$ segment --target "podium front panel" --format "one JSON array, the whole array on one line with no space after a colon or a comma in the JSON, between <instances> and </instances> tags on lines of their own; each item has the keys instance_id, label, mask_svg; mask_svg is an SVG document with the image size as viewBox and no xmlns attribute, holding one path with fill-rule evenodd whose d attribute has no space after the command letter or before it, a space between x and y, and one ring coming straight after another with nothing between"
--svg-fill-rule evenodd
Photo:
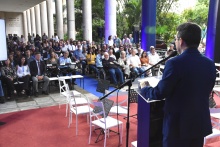
<instances>
[{"instance_id":1,"label":"podium front panel","mask_svg":"<svg viewBox=\"0 0 220 147\"><path fill-rule=\"evenodd\" d=\"M139 95L138 100L138 128L137 143L138 147L162 147L162 140L163 136L162 135L163 117L163 112L164 100L147 103Z\"/></svg>"}]
</instances>

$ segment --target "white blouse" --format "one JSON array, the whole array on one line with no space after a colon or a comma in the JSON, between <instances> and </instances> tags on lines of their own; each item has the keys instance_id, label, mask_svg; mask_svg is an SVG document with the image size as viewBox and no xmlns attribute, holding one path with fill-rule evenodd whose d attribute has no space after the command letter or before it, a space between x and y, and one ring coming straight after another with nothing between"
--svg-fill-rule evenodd
<instances>
[{"instance_id":1,"label":"white blouse","mask_svg":"<svg viewBox=\"0 0 220 147\"><path fill-rule=\"evenodd\" d=\"M23 76L30 75L30 70L28 66L29 65L27 65L23 66L19 67L21 66L16 66L18 67L17 70L17 76L21 78Z\"/></svg>"}]
</instances>

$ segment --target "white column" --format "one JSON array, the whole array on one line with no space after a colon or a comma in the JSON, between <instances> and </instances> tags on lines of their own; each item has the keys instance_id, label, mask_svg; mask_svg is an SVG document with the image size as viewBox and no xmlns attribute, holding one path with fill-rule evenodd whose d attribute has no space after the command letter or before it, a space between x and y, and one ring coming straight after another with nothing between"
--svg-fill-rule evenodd
<instances>
[{"instance_id":1,"label":"white column","mask_svg":"<svg viewBox=\"0 0 220 147\"><path fill-rule=\"evenodd\" d=\"M56 10L56 18L57 30L57 34L60 39L63 39L64 38L63 29L63 11L62 4L62 0L55 0Z\"/></svg>"},{"instance_id":2,"label":"white column","mask_svg":"<svg viewBox=\"0 0 220 147\"><path fill-rule=\"evenodd\" d=\"M23 34L26 41L28 40L28 36L27 38L28 34L27 21L27 14L25 10L23 13L23 30L24 30Z\"/></svg>"},{"instance_id":3,"label":"white column","mask_svg":"<svg viewBox=\"0 0 220 147\"><path fill-rule=\"evenodd\" d=\"M35 16L35 11L33 6L30 10L31 10L31 30L32 32L31 33L36 35L36 29Z\"/></svg>"},{"instance_id":4,"label":"white column","mask_svg":"<svg viewBox=\"0 0 220 147\"><path fill-rule=\"evenodd\" d=\"M108 42L108 38L110 35L115 36L116 34L116 4L117 6L116 0L105 0L105 42Z\"/></svg>"},{"instance_id":5,"label":"white column","mask_svg":"<svg viewBox=\"0 0 220 147\"><path fill-rule=\"evenodd\" d=\"M29 32L32 36L31 31L31 21L30 14L30 10L29 9L25 12L27 12L27 22L28 34Z\"/></svg>"},{"instance_id":6,"label":"white column","mask_svg":"<svg viewBox=\"0 0 220 147\"><path fill-rule=\"evenodd\" d=\"M68 36L69 40L71 37L74 41L75 39L75 13L74 0L67 0L67 22L68 32Z\"/></svg>"},{"instance_id":7,"label":"white column","mask_svg":"<svg viewBox=\"0 0 220 147\"><path fill-rule=\"evenodd\" d=\"M67 20L67 7L66 0L62 0L63 10L63 17L64 21L66 17ZM64 35L67 34L67 22L63 22L63 29Z\"/></svg>"},{"instance_id":8,"label":"white column","mask_svg":"<svg viewBox=\"0 0 220 147\"><path fill-rule=\"evenodd\" d=\"M46 1L43 1L40 5L41 20L41 33L42 31L41 35L42 34L46 33L44 34L48 35L48 24L47 20L48 22L47 15L47 10Z\"/></svg>"},{"instance_id":9,"label":"white column","mask_svg":"<svg viewBox=\"0 0 220 147\"><path fill-rule=\"evenodd\" d=\"M83 0L83 36L84 40L86 40L92 42L92 13L91 4L91 0Z\"/></svg>"},{"instance_id":10,"label":"white column","mask_svg":"<svg viewBox=\"0 0 220 147\"><path fill-rule=\"evenodd\" d=\"M39 4L35 6L35 13L36 27L36 35L37 33L40 37L41 35L41 19L40 12L40 8Z\"/></svg>"},{"instance_id":11,"label":"white column","mask_svg":"<svg viewBox=\"0 0 220 147\"><path fill-rule=\"evenodd\" d=\"M52 37L54 34L54 28L53 15L52 4L52 0L47 0L47 7L48 21L48 38L52 38Z\"/></svg>"}]
</instances>

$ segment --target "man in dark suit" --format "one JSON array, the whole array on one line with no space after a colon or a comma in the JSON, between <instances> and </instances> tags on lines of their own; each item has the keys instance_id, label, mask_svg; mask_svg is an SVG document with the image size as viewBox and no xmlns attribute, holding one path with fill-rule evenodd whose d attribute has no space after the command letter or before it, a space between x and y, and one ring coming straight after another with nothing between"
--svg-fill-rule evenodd
<instances>
[{"instance_id":1,"label":"man in dark suit","mask_svg":"<svg viewBox=\"0 0 220 147\"><path fill-rule=\"evenodd\" d=\"M201 54L197 49L199 45L201 37L201 31L200 27L196 24L192 23L185 23L180 25L177 29L176 42L175 40L176 48L182 50L182 54L171 59L167 61L165 67L162 79L155 88L148 86L141 89L141 93L147 98L158 100L165 98L164 114L163 127L163 147L202 147L203 143L204 137L212 133L212 129L210 117L209 106L209 96L214 86L216 77L215 68L214 62L209 59Z\"/></svg>"},{"instance_id":2,"label":"man in dark suit","mask_svg":"<svg viewBox=\"0 0 220 147\"><path fill-rule=\"evenodd\" d=\"M35 55L35 60L30 63L30 72L32 77L33 85L33 86L35 93L34 93L37 98L38 94L38 81L44 81L43 90L42 89L42 94L48 95L47 88L49 84L49 79L46 75L45 77L45 70L46 70L44 62L39 59L41 59L41 55L40 52L36 52Z\"/></svg>"}]
</instances>

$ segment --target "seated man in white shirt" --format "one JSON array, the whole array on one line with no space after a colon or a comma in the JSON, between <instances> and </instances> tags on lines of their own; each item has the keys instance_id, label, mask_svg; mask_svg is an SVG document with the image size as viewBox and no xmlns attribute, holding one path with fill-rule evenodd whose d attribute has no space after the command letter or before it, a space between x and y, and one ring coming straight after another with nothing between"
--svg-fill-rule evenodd
<instances>
[{"instance_id":1,"label":"seated man in white shirt","mask_svg":"<svg viewBox=\"0 0 220 147\"><path fill-rule=\"evenodd\" d=\"M69 52L67 51L65 51L62 57L61 56L59 60L60 66L61 75L66 76L74 75L76 74L75 70L70 67L70 65L72 62L70 58L69 57ZM73 82L76 80L72 80L72 84L77 85ZM70 86L71 88L71 85Z\"/></svg>"},{"instance_id":2,"label":"seated man in white shirt","mask_svg":"<svg viewBox=\"0 0 220 147\"><path fill-rule=\"evenodd\" d=\"M149 65L153 66L154 65L160 61L159 55L156 53L154 46L151 46L150 49L150 54L148 55L149 57ZM156 67L152 68L152 76L157 76L158 74L159 69L159 65Z\"/></svg>"},{"instance_id":3,"label":"seated man in white shirt","mask_svg":"<svg viewBox=\"0 0 220 147\"><path fill-rule=\"evenodd\" d=\"M133 49L130 57L128 58L127 63L130 67L131 72L134 72L136 77L138 75L141 73L143 73L144 70L141 68L141 64L139 56L136 55L136 53L137 53L135 49ZM144 77L144 74L142 74L141 77Z\"/></svg>"}]
</instances>

